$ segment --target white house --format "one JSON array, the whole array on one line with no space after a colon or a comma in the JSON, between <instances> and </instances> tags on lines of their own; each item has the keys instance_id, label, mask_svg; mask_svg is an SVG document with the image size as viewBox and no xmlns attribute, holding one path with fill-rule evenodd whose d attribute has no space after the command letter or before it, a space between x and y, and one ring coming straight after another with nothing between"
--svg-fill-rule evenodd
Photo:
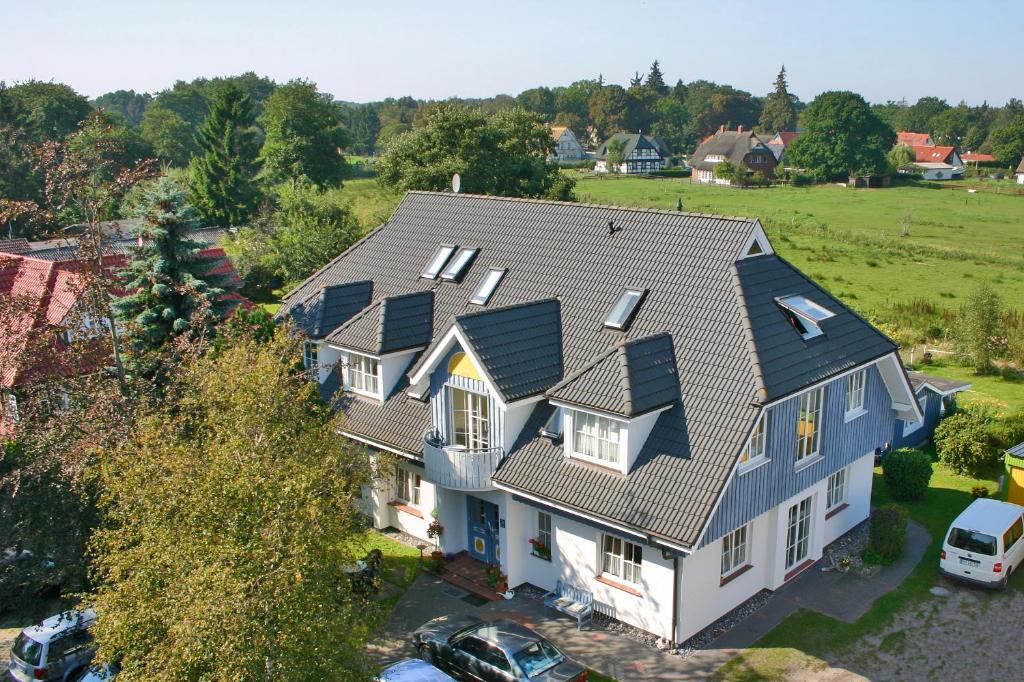
<instances>
[{"instance_id":1,"label":"white house","mask_svg":"<svg viewBox=\"0 0 1024 682\"><path fill-rule=\"evenodd\" d=\"M1017 184L1024 184L1024 160L1023 158L1017 169L1016 174Z\"/></svg>"},{"instance_id":2,"label":"white house","mask_svg":"<svg viewBox=\"0 0 1024 682\"><path fill-rule=\"evenodd\" d=\"M603 143L595 156L595 172L610 172L607 160L608 147L612 144L621 144L621 161L616 169L610 169L616 172L627 174L640 174L659 170L667 165L670 153L666 145L656 137L640 134L617 133Z\"/></svg>"},{"instance_id":3,"label":"white house","mask_svg":"<svg viewBox=\"0 0 1024 682\"><path fill-rule=\"evenodd\" d=\"M776 254L756 219L445 193L409 192L389 220L286 296L280 315L291 317L311 340L306 357L324 392L345 415L344 435L398 460L384 484L366 492L366 508L377 527L394 526L423 539L434 515L444 528L441 548L501 567L513 589L525 582L550 590L558 579L592 592L598 610L668 640L681 643L763 589L775 590L820 559L825 546L868 517L874 455L891 440L896 419L918 420L921 414L892 342Z\"/></svg>"},{"instance_id":4,"label":"white house","mask_svg":"<svg viewBox=\"0 0 1024 682\"><path fill-rule=\"evenodd\" d=\"M916 157L914 165L922 169L922 174L925 179L945 179L962 178L966 170L965 164L957 150L951 146L921 145L912 147Z\"/></svg>"},{"instance_id":5,"label":"white house","mask_svg":"<svg viewBox=\"0 0 1024 682\"><path fill-rule=\"evenodd\" d=\"M581 160L585 158L585 152L572 130L567 126L562 126L554 125L550 127L551 136L555 144L555 148L549 158L550 160L558 162L569 162Z\"/></svg>"}]
</instances>

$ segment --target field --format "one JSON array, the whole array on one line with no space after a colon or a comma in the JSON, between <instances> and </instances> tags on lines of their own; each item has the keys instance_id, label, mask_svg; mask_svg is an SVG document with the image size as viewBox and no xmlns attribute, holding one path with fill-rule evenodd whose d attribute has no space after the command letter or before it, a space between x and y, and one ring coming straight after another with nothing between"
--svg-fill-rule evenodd
<instances>
[{"instance_id":1,"label":"field","mask_svg":"<svg viewBox=\"0 0 1024 682\"><path fill-rule=\"evenodd\" d=\"M855 190L832 185L801 188L787 187L741 190L690 183L688 179L653 179L581 176L576 189L580 201L673 209L680 198L686 211L759 217L778 252L868 317L894 322L893 306L923 300L941 309L954 310L982 278L991 282L1006 303L1013 305L1024 299L1024 195L983 191L974 194L954 185L950 188L936 184L872 190Z\"/></svg>"}]
</instances>

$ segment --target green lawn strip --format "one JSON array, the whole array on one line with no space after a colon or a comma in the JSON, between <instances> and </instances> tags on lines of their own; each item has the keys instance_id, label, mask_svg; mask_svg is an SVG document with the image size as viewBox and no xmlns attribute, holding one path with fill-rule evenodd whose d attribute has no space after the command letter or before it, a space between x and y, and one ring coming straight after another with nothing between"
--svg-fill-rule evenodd
<instances>
[{"instance_id":1,"label":"green lawn strip","mask_svg":"<svg viewBox=\"0 0 1024 682\"><path fill-rule=\"evenodd\" d=\"M893 591L879 598L865 615L853 623L843 622L812 611L802 609L788 618L751 648L734 658L718 672L718 680L784 679L787 671L796 670L794 657L802 661L801 665L822 665L828 654L844 652L866 635L877 632L889 624L896 613L928 597L928 591L938 579L938 551L949 524L972 500L970 489L978 485L986 485L993 491L998 483L993 479L974 479L955 474L937 462L928 492L920 502L903 503L912 518L926 528L932 537L932 542L914 571ZM877 506L891 502L880 471L876 470L873 485L872 503Z\"/></svg>"},{"instance_id":2,"label":"green lawn strip","mask_svg":"<svg viewBox=\"0 0 1024 682\"><path fill-rule=\"evenodd\" d=\"M971 389L957 394L958 405L966 405L980 403L993 407L1000 412L1015 412L1024 408L1024 379L1010 375L975 375L972 369L953 364L941 358L938 362L927 365L915 363L914 368L925 373L971 383Z\"/></svg>"},{"instance_id":3,"label":"green lawn strip","mask_svg":"<svg viewBox=\"0 0 1024 682\"><path fill-rule=\"evenodd\" d=\"M602 674L594 670L590 669L588 672L588 676L587 678L588 682L618 682L615 678Z\"/></svg>"},{"instance_id":4,"label":"green lawn strip","mask_svg":"<svg viewBox=\"0 0 1024 682\"><path fill-rule=\"evenodd\" d=\"M365 537L354 542L352 546L352 555L360 558L374 549L381 549L384 558L381 579L404 590L409 587L418 575L420 570L420 553L416 548L410 547L376 531L366 531Z\"/></svg>"}]
</instances>

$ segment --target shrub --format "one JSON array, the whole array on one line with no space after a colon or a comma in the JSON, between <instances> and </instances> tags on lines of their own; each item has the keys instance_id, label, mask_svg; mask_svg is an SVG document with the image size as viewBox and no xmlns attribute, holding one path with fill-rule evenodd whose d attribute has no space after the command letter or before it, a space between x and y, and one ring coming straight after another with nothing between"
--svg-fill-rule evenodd
<instances>
[{"instance_id":1,"label":"shrub","mask_svg":"<svg viewBox=\"0 0 1024 682\"><path fill-rule=\"evenodd\" d=\"M991 492L987 486L974 486L971 490L971 494L973 498L987 498L991 496Z\"/></svg>"},{"instance_id":2,"label":"shrub","mask_svg":"<svg viewBox=\"0 0 1024 682\"><path fill-rule=\"evenodd\" d=\"M883 476L887 488L892 498L897 500L908 501L918 500L922 498L926 491L933 472L931 460L926 453L915 449L903 448L888 454L883 460Z\"/></svg>"},{"instance_id":3,"label":"shrub","mask_svg":"<svg viewBox=\"0 0 1024 682\"><path fill-rule=\"evenodd\" d=\"M1007 449L1019 443L1024 442L1024 410L1018 410L999 419L992 420L988 427L989 435L993 446L1000 449Z\"/></svg>"},{"instance_id":4,"label":"shrub","mask_svg":"<svg viewBox=\"0 0 1024 682\"><path fill-rule=\"evenodd\" d=\"M981 414L971 411L960 411L942 420L935 432L934 441L941 461L956 473L977 478L981 476L985 470L996 463L1000 452L991 446L986 421Z\"/></svg>"},{"instance_id":5,"label":"shrub","mask_svg":"<svg viewBox=\"0 0 1024 682\"><path fill-rule=\"evenodd\" d=\"M894 561L902 555L904 539L907 522L907 513L903 508L893 505L888 505L871 510L868 551L876 555L886 562Z\"/></svg>"}]
</instances>

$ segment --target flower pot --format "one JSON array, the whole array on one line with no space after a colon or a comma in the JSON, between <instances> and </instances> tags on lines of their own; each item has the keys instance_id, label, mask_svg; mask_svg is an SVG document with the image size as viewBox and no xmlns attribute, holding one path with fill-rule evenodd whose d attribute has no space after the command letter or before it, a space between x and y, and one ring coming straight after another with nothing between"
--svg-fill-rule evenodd
<instances>
[{"instance_id":1,"label":"flower pot","mask_svg":"<svg viewBox=\"0 0 1024 682\"><path fill-rule=\"evenodd\" d=\"M436 561L444 559L444 553L439 550L435 550L431 552L431 558Z\"/></svg>"}]
</instances>

